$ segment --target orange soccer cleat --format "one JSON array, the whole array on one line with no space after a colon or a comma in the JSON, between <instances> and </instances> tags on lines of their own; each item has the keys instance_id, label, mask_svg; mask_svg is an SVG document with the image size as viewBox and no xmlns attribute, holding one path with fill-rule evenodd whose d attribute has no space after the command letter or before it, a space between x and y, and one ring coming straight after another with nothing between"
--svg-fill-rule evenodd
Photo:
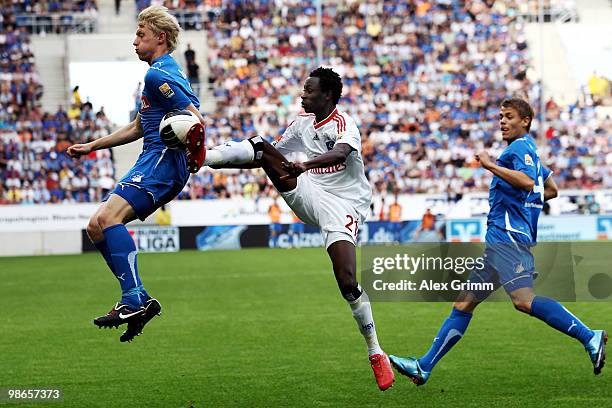
<instances>
[{"instance_id":1,"label":"orange soccer cleat","mask_svg":"<svg viewBox=\"0 0 612 408\"><path fill-rule=\"evenodd\" d=\"M370 363L374 373L376 381L380 390L384 391L392 386L394 382L394 374L390 364L389 357L385 354L375 354L369 357Z\"/></svg>"},{"instance_id":2,"label":"orange soccer cleat","mask_svg":"<svg viewBox=\"0 0 612 408\"><path fill-rule=\"evenodd\" d=\"M206 137L204 125L198 123L193 125L186 135L187 165L189 172L193 173L197 173L204 163L206 156Z\"/></svg>"}]
</instances>

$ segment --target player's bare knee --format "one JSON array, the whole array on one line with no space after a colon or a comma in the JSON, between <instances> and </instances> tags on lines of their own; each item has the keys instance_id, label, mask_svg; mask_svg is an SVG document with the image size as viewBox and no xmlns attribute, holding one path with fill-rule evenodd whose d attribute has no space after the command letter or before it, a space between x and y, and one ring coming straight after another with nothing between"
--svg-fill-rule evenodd
<instances>
[{"instance_id":1,"label":"player's bare knee","mask_svg":"<svg viewBox=\"0 0 612 408\"><path fill-rule=\"evenodd\" d=\"M531 300L519 299L512 299L513 304L516 310L529 314L531 310Z\"/></svg>"},{"instance_id":2,"label":"player's bare knee","mask_svg":"<svg viewBox=\"0 0 612 408\"><path fill-rule=\"evenodd\" d=\"M117 215L107 209L103 209L98 215L97 218L98 224L101 230L103 230L113 225L121 223L122 221Z\"/></svg>"},{"instance_id":3,"label":"player's bare knee","mask_svg":"<svg viewBox=\"0 0 612 408\"><path fill-rule=\"evenodd\" d=\"M90 219L86 228L86 231L88 236L92 242L98 242L102 240L103 236L102 229L99 224L97 214L94 214Z\"/></svg>"},{"instance_id":4,"label":"player's bare knee","mask_svg":"<svg viewBox=\"0 0 612 408\"><path fill-rule=\"evenodd\" d=\"M478 302L472 301L455 301L453 305L454 308L462 312L468 313L472 313L474 311L478 304Z\"/></svg>"},{"instance_id":5,"label":"player's bare knee","mask_svg":"<svg viewBox=\"0 0 612 408\"><path fill-rule=\"evenodd\" d=\"M531 288L520 288L510 293L510 297L516 310L529 314L531 310L531 305L533 300L535 296Z\"/></svg>"}]
</instances>

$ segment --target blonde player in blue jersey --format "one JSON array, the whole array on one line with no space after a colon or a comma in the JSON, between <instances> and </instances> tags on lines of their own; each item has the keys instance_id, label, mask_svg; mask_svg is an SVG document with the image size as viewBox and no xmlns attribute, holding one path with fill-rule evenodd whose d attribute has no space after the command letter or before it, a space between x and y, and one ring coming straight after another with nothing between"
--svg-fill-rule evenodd
<instances>
[{"instance_id":1,"label":"blonde player in blue jersey","mask_svg":"<svg viewBox=\"0 0 612 408\"><path fill-rule=\"evenodd\" d=\"M589 355L596 375L600 373L604 364L607 335L604 330L591 330L557 301L535 294L533 290L534 260L529 247L536 245L538 220L544 201L557 197L557 188L549 170L541 165L534 140L528 135L534 112L530 105L522 99L513 98L502 101L499 115L502 138L509 144L495 163L486 152L479 152L476 157L482 167L493 173L489 196L490 211L487 220L485 268L480 272L473 271L469 278L471 282L492 282L497 290L501 285L509 295L516 309L539 319L561 332L578 340L585 348ZM442 325L428 352L420 358L389 356L393 366L402 374L408 377L417 385L422 385L427 381L433 368L439 361L464 335L475 309L491 292L465 292L460 294L450 315Z\"/></svg>"},{"instance_id":2,"label":"blonde player in blue jersey","mask_svg":"<svg viewBox=\"0 0 612 408\"><path fill-rule=\"evenodd\" d=\"M137 266L137 250L125 224L138 218L143 220L157 209L171 200L182 190L189 177L189 172L197 172L205 159L204 120L198 110L199 102L191 88L185 74L170 54L177 46L180 25L165 7L152 6L143 10L138 17L138 26L133 44L139 59L148 63L150 67L145 76L140 110L133 122L109 135L85 144L76 144L68 148L68 153L75 159L96 150L122 145L144 138L143 150L132 169L118 182L115 188L91 218L87 227L87 233L120 283L122 296L108 314L93 320L98 327L116 327L127 322L128 328L120 337L121 342L130 341L141 332L147 322L161 311L161 306L157 300L149 296L140 279ZM187 135L187 151L168 149L159 137L159 124L165 114L177 110L189 110L198 117L201 123L194 125Z\"/></svg>"}]
</instances>

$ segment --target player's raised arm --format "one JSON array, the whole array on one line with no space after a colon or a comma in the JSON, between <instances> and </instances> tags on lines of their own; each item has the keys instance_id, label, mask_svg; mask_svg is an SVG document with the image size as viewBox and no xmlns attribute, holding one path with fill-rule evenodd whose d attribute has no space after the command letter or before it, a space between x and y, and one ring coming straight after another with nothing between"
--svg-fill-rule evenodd
<instances>
[{"instance_id":1,"label":"player's raised arm","mask_svg":"<svg viewBox=\"0 0 612 408\"><path fill-rule=\"evenodd\" d=\"M490 171L494 174L510 184L514 187L528 191L532 191L535 185L535 181L528 175L522 171L509 169L498 165L491 159L487 152L482 151L475 155L477 161L479 161L482 167Z\"/></svg>"},{"instance_id":2,"label":"player's raised arm","mask_svg":"<svg viewBox=\"0 0 612 408\"><path fill-rule=\"evenodd\" d=\"M108 135L88 143L80 144L74 144L67 149L67 153L74 158L78 158L83 155L89 154L90 152L122 145L135 141L143 137L143 132L140 120L140 114L137 114L135 119L127 125Z\"/></svg>"},{"instance_id":3,"label":"player's raised arm","mask_svg":"<svg viewBox=\"0 0 612 408\"><path fill-rule=\"evenodd\" d=\"M195 114L198 119L199 119L201 124L205 127L206 123L205 119L200 112L193 104L194 103L190 103L185 109L189 110L190 111Z\"/></svg>"}]
</instances>

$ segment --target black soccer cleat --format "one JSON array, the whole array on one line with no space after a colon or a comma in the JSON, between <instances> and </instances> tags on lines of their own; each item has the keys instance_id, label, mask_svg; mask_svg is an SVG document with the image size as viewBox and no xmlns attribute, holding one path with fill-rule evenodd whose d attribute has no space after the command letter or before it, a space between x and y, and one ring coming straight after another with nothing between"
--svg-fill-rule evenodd
<instances>
[{"instance_id":1,"label":"black soccer cleat","mask_svg":"<svg viewBox=\"0 0 612 408\"><path fill-rule=\"evenodd\" d=\"M138 319L145 311L144 307L140 307L139 309L131 309L128 305L117 302L110 312L103 316L94 319L93 323L100 328L104 327L107 328L113 327L117 328L118 326Z\"/></svg>"},{"instance_id":2,"label":"black soccer cleat","mask_svg":"<svg viewBox=\"0 0 612 408\"><path fill-rule=\"evenodd\" d=\"M137 336L141 334L144 327L153 317L161 315L161 305L157 299L152 298L148 298L143 307L144 313L138 316L138 318L128 322L128 326L126 331L120 336L120 342L130 342Z\"/></svg>"}]
</instances>

